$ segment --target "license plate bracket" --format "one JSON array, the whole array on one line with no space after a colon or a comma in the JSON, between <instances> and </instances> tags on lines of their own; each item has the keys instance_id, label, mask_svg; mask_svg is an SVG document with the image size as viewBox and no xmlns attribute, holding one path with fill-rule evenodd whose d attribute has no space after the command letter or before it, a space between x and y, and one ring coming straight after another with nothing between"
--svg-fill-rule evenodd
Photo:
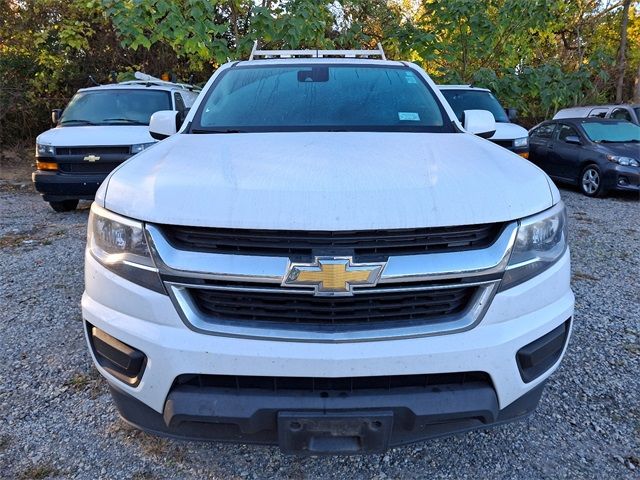
<instances>
[{"instance_id":1,"label":"license plate bracket","mask_svg":"<svg viewBox=\"0 0 640 480\"><path fill-rule=\"evenodd\" d=\"M381 453L387 450L393 424L393 412L388 411L380 412L334 412L325 414L317 412L278 412L278 429L279 445L283 453L308 454L310 455L329 454Z\"/></svg>"}]
</instances>

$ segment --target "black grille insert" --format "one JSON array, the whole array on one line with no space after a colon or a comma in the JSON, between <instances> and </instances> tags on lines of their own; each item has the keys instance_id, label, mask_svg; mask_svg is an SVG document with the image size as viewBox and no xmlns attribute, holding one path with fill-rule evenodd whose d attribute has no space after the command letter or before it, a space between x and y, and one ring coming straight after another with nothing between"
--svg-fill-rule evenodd
<instances>
[{"instance_id":1,"label":"black grille insert","mask_svg":"<svg viewBox=\"0 0 640 480\"><path fill-rule=\"evenodd\" d=\"M360 293L353 296L343 297L322 297L303 293L249 292L196 288L190 288L189 291L196 307L206 316L211 316L213 322L223 322L237 325L241 322L257 322L261 324L277 324L278 328L311 329L318 331L340 331L357 329L360 325L368 328L387 328L414 325L436 324L450 321L452 315L459 314L466 309L478 288L474 286L418 291Z\"/></svg>"},{"instance_id":2,"label":"black grille insert","mask_svg":"<svg viewBox=\"0 0 640 480\"><path fill-rule=\"evenodd\" d=\"M344 251L351 253L357 258L455 251L485 248L495 241L502 229L503 224L482 224L464 226L409 229L353 231L299 231L275 230L234 229L159 225L165 237L174 247L182 250L245 255L289 256L300 256L311 257L315 252Z\"/></svg>"},{"instance_id":3,"label":"black grille insert","mask_svg":"<svg viewBox=\"0 0 640 480\"><path fill-rule=\"evenodd\" d=\"M383 390L392 392L397 389L410 388L431 388L435 386L458 385L480 382L492 386L489 375L483 372L457 372L453 373L382 376L326 378L322 377L289 377L216 375L188 374L177 376L173 387L188 386L200 388L217 388L229 390L243 391L294 392L320 393L331 392L355 392L373 390Z\"/></svg>"},{"instance_id":4,"label":"black grille insert","mask_svg":"<svg viewBox=\"0 0 640 480\"><path fill-rule=\"evenodd\" d=\"M99 146L95 147L89 146L79 146L77 147L56 147L56 155L91 155L112 154L130 154L130 146Z\"/></svg>"},{"instance_id":5,"label":"black grille insert","mask_svg":"<svg viewBox=\"0 0 640 480\"><path fill-rule=\"evenodd\" d=\"M108 174L120 164L120 162L101 162L100 161L93 163L86 162L84 163L58 163L59 172L68 173L101 173Z\"/></svg>"}]
</instances>

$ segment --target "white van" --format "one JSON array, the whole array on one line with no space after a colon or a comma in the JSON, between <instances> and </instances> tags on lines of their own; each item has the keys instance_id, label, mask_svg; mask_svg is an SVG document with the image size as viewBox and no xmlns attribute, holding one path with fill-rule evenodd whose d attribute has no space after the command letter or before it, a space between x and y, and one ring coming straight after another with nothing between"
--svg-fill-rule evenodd
<instances>
[{"instance_id":1,"label":"white van","mask_svg":"<svg viewBox=\"0 0 640 480\"><path fill-rule=\"evenodd\" d=\"M41 133L36 140L36 172L31 176L36 189L55 211L61 212L75 209L80 199L92 199L101 183L114 168L135 154L154 144L156 140L150 136L148 129L150 117L155 111L174 110L178 112L177 121L181 123L197 97L199 89L191 85L166 82L154 77L137 72L136 80L81 89L74 96L65 109L52 111L52 120L56 127Z\"/></svg>"},{"instance_id":2,"label":"white van","mask_svg":"<svg viewBox=\"0 0 640 480\"><path fill-rule=\"evenodd\" d=\"M465 110L486 110L492 113L496 122L496 130L489 140L522 156L528 158L529 147L527 130L519 125L513 123L516 117L516 110L510 108L505 110L489 89L476 87L469 85L439 85L438 87L458 118L462 123Z\"/></svg>"}]
</instances>

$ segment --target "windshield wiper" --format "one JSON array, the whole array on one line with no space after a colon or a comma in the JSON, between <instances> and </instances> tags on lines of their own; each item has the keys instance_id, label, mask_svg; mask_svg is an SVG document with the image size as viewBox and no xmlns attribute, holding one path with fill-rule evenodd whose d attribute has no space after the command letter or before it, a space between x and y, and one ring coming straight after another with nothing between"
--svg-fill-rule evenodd
<instances>
[{"instance_id":1,"label":"windshield wiper","mask_svg":"<svg viewBox=\"0 0 640 480\"><path fill-rule=\"evenodd\" d=\"M98 125L95 123L87 120L79 119L67 119L69 120L64 120L60 121L60 124L73 123L80 123L86 125Z\"/></svg>"},{"instance_id":2,"label":"windshield wiper","mask_svg":"<svg viewBox=\"0 0 640 480\"><path fill-rule=\"evenodd\" d=\"M103 122L116 121L121 122L125 122L130 124L141 125L147 125L146 123L126 118L106 118L108 119L103 119Z\"/></svg>"},{"instance_id":3,"label":"windshield wiper","mask_svg":"<svg viewBox=\"0 0 640 480\"><path fill-rule=\"evenodd\" d=\"M226 134L243 133L247 133L246 131L234 129L194 129L190 132L196 134Z\"/></svg>"},{"instance_id":4,"label":"windshield wiper","mask_svg":"<svg viewBox=\"0 0 640 480\"><path fill-rule=\"evenodd\" d=\"M603 139L598 142L600 143L640 143L640 140L635 139L619 140L611 140Z\"/></svg>"}]
</instances>

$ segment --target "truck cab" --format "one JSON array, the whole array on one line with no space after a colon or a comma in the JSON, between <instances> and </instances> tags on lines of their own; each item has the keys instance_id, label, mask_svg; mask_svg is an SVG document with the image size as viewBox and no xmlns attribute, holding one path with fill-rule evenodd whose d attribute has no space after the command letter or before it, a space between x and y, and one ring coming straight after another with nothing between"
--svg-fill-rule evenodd
<instances>
[{"instance_id":1,"label":"truck cab","mask_svg":"<svg viewBox=\"0 0 640 480\"><path fill-rule=\"evenodd\" d=\"M496 124L496 130L489 140L528 159L529 146L528 130L512 122L517 118L515 109L504 109L498 100L489 89L477 87L470 85L439 85L438 87L460 121L463 121L464 111L471 109L487 110L493 114Z\"/></svg>"},{"instance_id":2,"label":"truck cab","mask_svg":"<svg viewBox=\"0 0 640 480\"><path fill-rule=\"evenodd\" d=\"M54 110L51 117L55 127L40 134L36 140L36 170L31 177L36 189L55 211L60 212L74 210L81 199L91 200L106 177L113 169L132 156L155 144L157 140L151 137L148 130L149 121L152 114L160 110L171 110L177 113L176 121L181 122L198 95L198 89L190 85L167 82L138 72L136 80L81 89L76 93L64 110Z\"/></svg>"}]
</instances>

